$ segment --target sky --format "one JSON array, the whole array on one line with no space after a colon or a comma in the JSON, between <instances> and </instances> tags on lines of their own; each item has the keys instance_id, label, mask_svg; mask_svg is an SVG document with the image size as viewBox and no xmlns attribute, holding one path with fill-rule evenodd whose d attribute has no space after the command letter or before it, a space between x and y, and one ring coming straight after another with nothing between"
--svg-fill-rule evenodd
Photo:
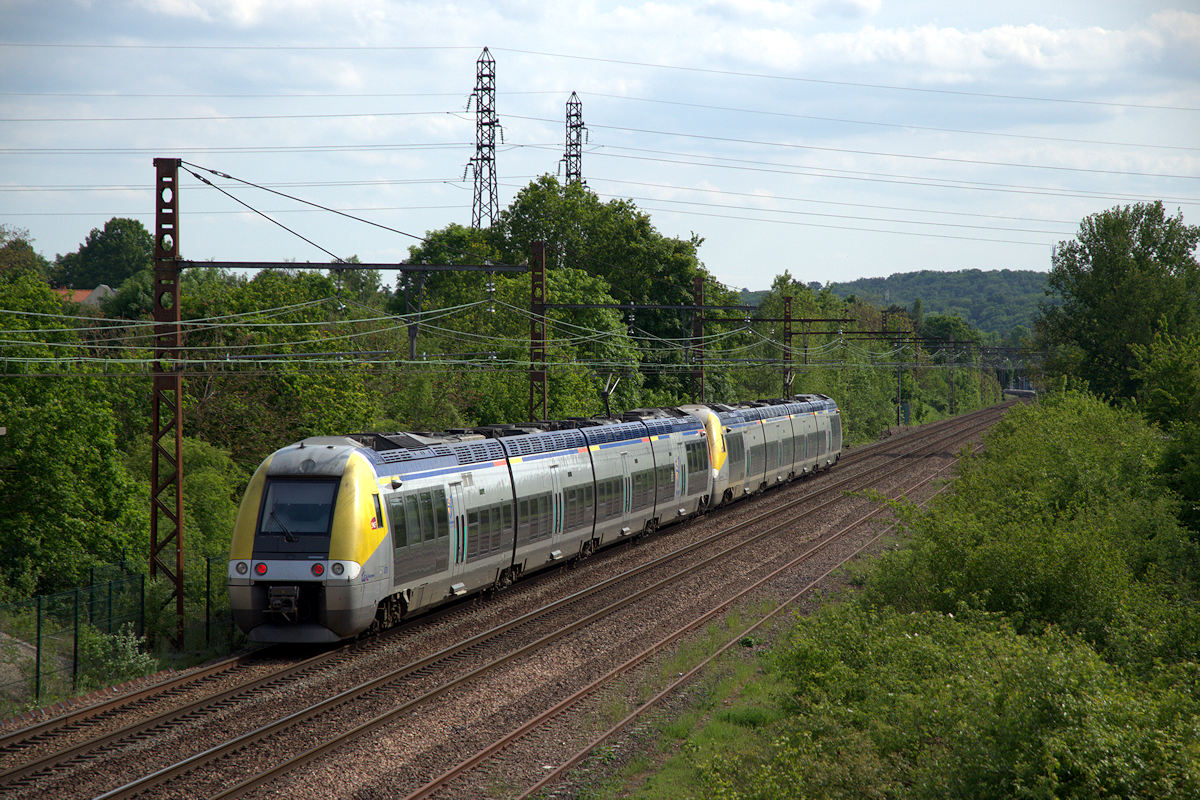
<instances>
[{"instance_id":1,"label":"sky","mask_svg":"<svg viewBox=\"0 0 1200 800\"><path fill-rule=\"evenodd\" d=\"M562 175L566 101L576 91L587 128L581 175L601 199L630 198L665 236L703 237L699 257L718 280L734 288L766 289L780 273L822 284L917 270L1050 269L1054 244L1072 238L1082 218L1115 206L1159 200L1190 224L1200 224L1200 0L973 3L871 0L629 0L622 2L391 2L383 0L0 0L0 224L29 231L36 250L49 258L77 250L90 231L114 216L135 217L154 230L153 157L179 157L220 189L181 172L179 241L184 259L329 261L329 253L379 263L398 263L423 233L472 219L476 62L485 46L496 61L496 109L503 132L495 155L500 207L540 174ZM377 223L365 224L271 193L268 189Z\"/></svg>"}]
</instances>

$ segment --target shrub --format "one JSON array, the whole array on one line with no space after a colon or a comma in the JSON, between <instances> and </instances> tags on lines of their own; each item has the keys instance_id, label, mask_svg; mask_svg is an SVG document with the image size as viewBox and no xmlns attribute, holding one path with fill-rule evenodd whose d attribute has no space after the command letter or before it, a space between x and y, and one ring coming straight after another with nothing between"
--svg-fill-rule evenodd
<instances>
[{"instance_id":1,"label":"shrub","mask_svg":"<svg viewBox=\"0 0 1200 800\"><path fill-rule=\"evenodd\" d=\"M706 765L713 794L728 798L827 798L1194 797L1200 790L1200 762L1194 756L1197 700L1167 685L1145 686L1130 681L1086 646L1052 629L1037 637L1021 636L1000 616L972 613L966 621L931 612L907 614L847 602L800 621L789 642L777 650L772 663L793 688L789 712L768 760L757 769L730 758Z\"/></svg>"}]
</instances>

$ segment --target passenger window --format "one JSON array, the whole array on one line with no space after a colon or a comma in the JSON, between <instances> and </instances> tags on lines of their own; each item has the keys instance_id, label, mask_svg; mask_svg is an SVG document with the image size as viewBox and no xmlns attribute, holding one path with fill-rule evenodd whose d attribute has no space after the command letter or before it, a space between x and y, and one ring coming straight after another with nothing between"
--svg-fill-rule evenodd
<instances>
[{"instance_id":1,"label":"passenger window","mask_svg":"<svg viewBox=\"0 0 1200 800\"><path fill-rule=\"evenodd\" d=\"M408 545L403 497L394 494L388 497L388 504L394 548L402 548Z\"/></svg>"},{"instance_id":2,"label":"passenger window","mask_svg":"<svg viewBox=\"0 0 1200 800\"><path fill-rule=\"evenodd\" d=\"M420 543L422 539L420 519L418 508L417 498L414 493L410 493L404 496L404 505L408 536L408 540L410 544Z\"/></svg>"},{"instance_id":3,"label":"passenger window","mask_svg":"<svg viewBox=\"0 0 1200 800\"><path fill-rule=\"evenodd\" d=\"M437 533L438 538L449 538L449 522L446 495L444 489L438 488L433 491L433 513L436 521Z\"/></svg>"},{"instance_id":4,"label":"passenger window","mask_svg":"<svg viewBox=\"0 0 1200 800\"><path fill-rule=\"evenodd\" d=\"M424 541L432 541L438 536L437 524L435 520L432 496L429 491L421 491L418 496L420 514L421 526Z\"/></svg>"}]
</instances>

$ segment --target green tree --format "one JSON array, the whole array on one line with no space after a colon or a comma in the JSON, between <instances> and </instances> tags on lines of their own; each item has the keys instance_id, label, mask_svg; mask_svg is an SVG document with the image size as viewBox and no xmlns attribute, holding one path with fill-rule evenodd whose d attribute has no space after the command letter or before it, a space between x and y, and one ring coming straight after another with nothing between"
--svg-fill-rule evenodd
<instances>
[{"instance_id":1,"label":"green tree","mask_svg":"<svg viewBox=\"0 0 1200 800\"><path fill-rule=\"evenodd\" d=\"M923 316L922 322L918 328L920 335L948 341L952 338L956 343L978 342L981 337L979 332L974 329L958 315L931 314Z\"/></svg>"},{"instance_id":2,"label":"green tree","mask_svg":"<svg viewBox=\"0 0 1200 800\"><path fill-rule=\"evenodd\" d=\"M1114 208L1085 218L1074 241L1060 243L1054 252L1048 292L1062 304L1044 307L1034 326L1043 345L1055 349L1054 369L1082 377L1094 391L1111 398L1132 398L1141 386L1135 372L1135 357L1130 345L1149 346L1156 333L1180 336L1200 329L1200 268L1193 254L1200 239L1200 227L1184 225L1181 213L1168 218L1161 202Z\"/></svg>"},{"instance_id":3,"label":"green tree","mask_svg":"<svg viewBox=\"0 0 1200 800\"><path fill-rule=\"evenodd\" d=\"M22 374L0 380L0 424L8 429L0 442L0 593L30 594L51 591L81 583L90 565L116 562L123 553L132 555L144 539L142 519L130 501L133 488L117 447L117 422L108 398L108 381L95 377L38 377L43 362L77 355L80 336L67 324L56 322L54 332L46 332L45 317L0 313L0 329L10 343L3 348L8 370ZM61 313L61 300L41 277L29 270L0 271L0 309L48 315Z\"/></svg>"},{"instance_id":4,"label":"green tree","mask_svg":"<svg viewBox=\"0 0 1200 800\"><path fill-rule=\"evenodd\" d=\"M587 188L576 183L563 187L553 176L543 176L521 190L490 230L502 259L515 264L527 260L532 240L546 241L548 268L572 267L602 278L611 286L611 295L619 303L691 305L694 298L694 279L704 277L706 305L735 305L738 294L718 284L699 261L698 249L704 240L694 234L687 240L664 236L653 227L650 217L629 200L603 202ZM637 310L634 324L652 339L677 342L691 335L688 320L679 310ZM663 397L685 398L689 393L682 348L675 348L669 360L647 375L648 387ZM642 361L649 366L659 360L645 357Z\"/></svg>"},{"instance_id":5,"label":"green tree","mask_svg":"<svg viewBox=\"0 0 1200 800\"><path fill-rule=\"evenodd\" d=\"M1182 501L1180 517L1200 539L1200 331L1176 338L1157 333L1150 346L1135 345L1132 352L1139 363L1134 375L1141 384L1137 406L1152 420L1162 426L1169 434L1164 450L1162 470L1165 485L1179 495Z\"/></svg>"},{"instance_id":6,"label":"green tree","mask_svg":"<svg viewBox=\"0 0 1200 800\"><path fill-rule=\"evenodd\" d=\"M369 306L378 306L386 301L382 288L382 279L379 271L353 267L361 262L357 255L352 255L344 261L350 268L345 269L331 268L330 275L338 287L339 296Z\"/></svg>"},{"instance_id":7,"label":"green tree","mask_svg":"<svg viewBox=\"0 0 1200 800\"><path fill-rule=\"evenodd\" d=\"M90 289L102 284L117 288L138 271L152 268L153 250L153 237L138 220L114 217L105 223L103 230L93 229L76 252L58 256L52 272L52 280L58 285Z\"/></svg>"},{"instance_id":8,"label":"green tree","mask_svg":"<svg viewBox=\"0 0 1200 800\"><path fill-rule=\"evenodd\" d=\"M49 262L34 250L28 231L0 224L0 273L15 272L28 272L44 278L48 273L50 268Z\"/></svg>"}]
</instances>

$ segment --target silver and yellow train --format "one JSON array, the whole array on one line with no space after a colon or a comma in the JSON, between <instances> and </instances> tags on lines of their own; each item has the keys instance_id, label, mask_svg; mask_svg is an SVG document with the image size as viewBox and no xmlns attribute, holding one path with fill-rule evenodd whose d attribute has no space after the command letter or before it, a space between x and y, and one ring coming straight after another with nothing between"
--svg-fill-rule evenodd
<instances>
[{"instance_id":1,"label":"silver and yellow train","mask_svg":"<svg viewBox=\"0 0 1200 800\"><path fill-rule=\"evenodd\" d=\"M841 421L836 403L824 395L800 395L793 398L727 406L716 404L635 410L620 417L484 427L438 434L376 433L310 438L275 452L262 463L250 482L238 514L227 570L233 619L255 642L332 642L392 624L404 616L489 587L502 587L526 574L566 559L577 559L631 535L646 533L771 486L834 465L841 453Z\"/></svg>"}]
</instances>

